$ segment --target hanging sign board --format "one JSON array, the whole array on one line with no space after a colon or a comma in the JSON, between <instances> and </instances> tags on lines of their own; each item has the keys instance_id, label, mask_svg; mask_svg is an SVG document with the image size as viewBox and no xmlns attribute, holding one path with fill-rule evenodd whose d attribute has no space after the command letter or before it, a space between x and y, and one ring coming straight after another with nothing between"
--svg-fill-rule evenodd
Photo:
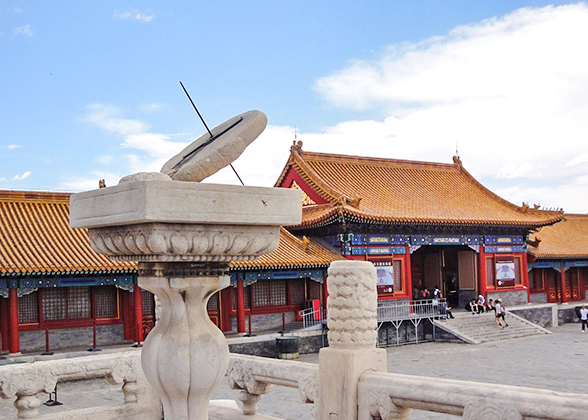
<instances>
[{"instance_id":1,"label":"hanging sign board","mask_svg":"<svg viewBox=\"0 0 588 420\"><path fill-rule=\"evenodd\" d=\"M380 266L376 266L377 274L377 288L379 293L393 293L394 289L394 285L393 266L391 265L384 265Z\"/></svg>"},{"instance_id":2,"label":"hanging sign board","mask_svg":"<svg viewBox=\"0 0 588 420\"><path fill-rule=\"evenodd\" d=\"M500 261L496 263L496 279L498 287L514 287L515 283L515 266L514 262L510 261Z\"/></svg>"}]
</instances>

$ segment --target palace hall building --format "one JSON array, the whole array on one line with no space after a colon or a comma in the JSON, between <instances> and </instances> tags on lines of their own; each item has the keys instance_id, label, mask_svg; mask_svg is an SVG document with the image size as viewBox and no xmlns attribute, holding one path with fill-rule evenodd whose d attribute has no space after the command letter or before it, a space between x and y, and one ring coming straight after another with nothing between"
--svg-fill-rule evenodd
<instances>
[{"instance_id":1,"label":"palace hall building","mask_svg":"<svg viewBox=\"0 0 588 420\"><path fill-rule=\"evenodd\" d=\"M327 268L333 260L350 259L372 261L377 268L379 298L383 304L419 299L423 288L433 290L437 285L452 306L461 307L481 293L488 299L500 296L509 306L530 302L562 302L584 299L588 288L588 217L511 204L485 188L465 170L458 156L449 164L305 152L300 141L293 145L287 162L275 186L303 190L302 223L281 229L279 249L254 261L230 263L231 286L211 297L208 304L209 317L225 333L279 331L298 319L300 309L325 305L328 294ZM141 342L157 321L153 295L137 286L137 267L134 262L114 261L91 250L86 229L69 228L69 197L67 193L0 191L0 349L13 353L72 347Z\"/></svg>"},{"instance_id":2,"label":"palace hall building","mask_svg":"<svg viewBox=\"0 0 588 420\"><path fill-rule=\"evenodd\" d=\"M372 261L378 268L379 299L417 299L421 288L433 289L438 286L451 305L461 307L480 294L490 298L499 296L510 305L526 303L530 300L526 241L529 234L563 219L563 211L546 211L526 206L516 206L497 196L474 179L456 156L452 164L433 163L307 152L302 150L302 142L296 142L291 149L291 155L276 184L280 187L301 189L303 193L303 216L301 225L287 227L294 234L317 238L333 247L348 259Z\"/></svg>"},{"instance_id":3,"label":"palace hall building","mask_svg":"<svg viewBox=\"0 0 588 420\"><path fill-rule=\"evenodd\" d=\"M542 228L539 232L532 234L529 243L529 285L531 296L531 302L541 303L545 302L554 303L560 303L588 299L588 215L574 214L565 214L565 221Z\"/></svg>"},{"instance_id":4,"label":"palace hall building","mask_svg":"<svg viewBox=\"0 0 588 420\"><path fill-rule=\"evenodd\" d=\"M0 350L9 352L53 350L58 348L82 346L89 347L127 342L141 342L153 327L155 320L155 307L153 295L137 286L138 273L136 263L110 259L94 251L90 246L87 230L69 228L69 193L0 191ZM277 250L254 261L233 263L229 271L232 286L211 297L208 304L209 317L224 331L247 332L271 329L275 332L296 319L299 311L312 302L323 302L326 295L325 280L329 263L344 257L320 245L316 240L304 237L298 238L283 228L280 233L280 244Z\"/></svg>"}]
</instances>

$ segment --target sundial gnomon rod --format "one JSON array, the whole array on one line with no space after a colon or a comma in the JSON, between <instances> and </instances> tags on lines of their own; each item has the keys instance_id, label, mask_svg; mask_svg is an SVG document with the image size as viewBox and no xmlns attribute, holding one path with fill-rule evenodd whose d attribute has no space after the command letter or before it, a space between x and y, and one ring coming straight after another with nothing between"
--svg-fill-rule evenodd
<instances>
[{"instance_id":1,"label":"sundial gnomon rod","mask_svg":"<svg viewBox=\"0 0 588 420\"><path fill-rule=\"evenodd\" d=\"M214 136L208 127L205 121L197 108L182 82L180 80L179 82L180 84L185 93L192 105L204 126L208 132L211 138L211 140ZM245 185L241 178L233 166L231 162L229 165L243 186Z\"/></svg>"}]
</instances>

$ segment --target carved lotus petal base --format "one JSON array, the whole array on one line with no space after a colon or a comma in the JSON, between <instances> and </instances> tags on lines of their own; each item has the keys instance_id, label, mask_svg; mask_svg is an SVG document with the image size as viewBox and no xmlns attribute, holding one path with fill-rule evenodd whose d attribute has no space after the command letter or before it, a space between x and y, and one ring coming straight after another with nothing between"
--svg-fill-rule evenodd
<instances>
[{"instance_id":1,"label":"carved lotus petal base","mask_svg":"<svg viewBox=\"0 0 588 420\"><path fill-rule=\"evenodd\" d=\"M107 255L111 258L135 261L217 261L222 262L251 260L261 255L274 251L279 243L279 226L251 226L213 225L199 224L190 225L175 223L145 223L132 225L89 229L90 244L96 252Z\"/></svg>"}]
</instances>

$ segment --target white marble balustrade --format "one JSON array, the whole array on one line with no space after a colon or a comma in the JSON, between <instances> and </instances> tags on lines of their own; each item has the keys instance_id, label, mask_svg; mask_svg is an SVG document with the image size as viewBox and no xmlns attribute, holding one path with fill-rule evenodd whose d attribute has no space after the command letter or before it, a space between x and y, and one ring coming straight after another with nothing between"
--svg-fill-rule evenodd
<instances>
[{"instance_id":1,"label":"white marble balustrade","mask_svg":"<svg viewBox=\"0 0 588 420\"><path fill-rule=\"evenodd\" d=\"M146 386L146 381L140 367L140 351L124 353L97 355L0 366L0 398L9 399L15 398L16 418L23 419L33 418L54 419L140 419L160 419L161 409L158 399L152 389ZM58 382L80 379L98 378L103 377L112 385L122 385L121 390L124 396L124 403L117 406L92 408L40 416L38 409L41 403L39 394L52 392Z\"/></svg>"}]
</instances>

